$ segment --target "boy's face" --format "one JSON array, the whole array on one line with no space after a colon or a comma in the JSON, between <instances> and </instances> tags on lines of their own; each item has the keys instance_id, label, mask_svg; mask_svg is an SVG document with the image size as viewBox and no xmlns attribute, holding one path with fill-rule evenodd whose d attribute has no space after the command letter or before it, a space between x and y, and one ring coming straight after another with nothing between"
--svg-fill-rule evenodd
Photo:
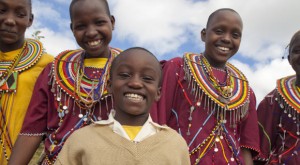
<instances>
[{"instance_id":1,"label":"boy's face","mask_svg":"<svg viewBox=\"0 0 300 165\"><path fill-rule=\"evenodd\" d=\"M288 58L290 64L295 71L299 76L300 72L300 34L298 34L295 38L294 42L290 46L290 52Z\"/></svg>"},{"instance_id":2,"label":"boy's face","mask_svg":"<svg viewBox=\"0 0 300 165\"><path fill-rule=\"evenodd\" d=\"M19 48L23 46L25 32L27 27L31 26L33 20L33 16L31 13L31 8L28 0L0 0L0 49L3 51L9 51L14 50Z\"/></svg>"},{"instance_id":3,"label":"boy's face","mask_svg":"<svg viewBox=\"0 0 300 165\"><path fill-rule=\"evenodd\" d=\"M124 53L118 60L115 65L112 71L112 76L110 81L108 87L109 92L113 95L114 103L114 107L116 111L116 115L115 118L121 123L133 117L148 117L149 111L153 102L159 100L160 96L160 84L159 84L161 76L160 64L154 57L143 50L135 49Z\"/></svg>"},{"instance_id":4,"label":"boy's face","mask_svg":"<svg viewBox=\"0 0 300 165\"><path fill-rule=\"evenodd\" d=\"M86 0L84 1L79 1L74 4L72 8L71 17L72 25L71 23L71 28L78 44L78 45L84 49L89 57L108 57L110 52L109 51L109 44L112 38L112 32L114 25L114 18L108 15L104 3L100 0Z\"/></svg>"},{"instance_id":5,"label":"boy's face","mask_svg":"<svg viewBox=\"0 0 300 165\"><path fill-rule=\"evenodd\" d=\"M238 50L240 45L242 33L242 21L240 17L237 13L228 10L224 10L216 13L211 19L207 26L207 28L201 31L201 37L203 42L205 42L205 50L204 54L212 66L217 67L223 67L229 58L233 56Z\"/></svg>"}]
</instances>

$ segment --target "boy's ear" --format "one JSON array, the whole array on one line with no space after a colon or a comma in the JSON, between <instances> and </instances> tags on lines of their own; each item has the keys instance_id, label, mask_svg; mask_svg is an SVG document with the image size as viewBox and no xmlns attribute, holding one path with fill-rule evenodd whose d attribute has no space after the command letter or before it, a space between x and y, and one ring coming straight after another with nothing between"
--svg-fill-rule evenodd
<instances>
[{"instance_id":1,"label":"boy's ear","mask_svg":"<svg viewBox=\"0 0 300 165\"><path fill-rule=\"evenodd\" d=\"M73 31L73 27L72 23L70 23L70 27L71 31Z\"/></svg>"},{"instance_id":2,"label":"boy's ear","mask_svg":"<svg viewBox=\"0 0 300 165\"><path fill-rule=\"evenodd\" d=\"M34 15L32 14L30 14L28 26L27 24L28 29L32 24L34 19Z\"/></svg>"},{"instance_id":3,"label":"boy's ear","mask_svg":"<svg viewBox=\"0 0 300 165\"><path fill-rule=\"evenodd\" d=\"M112 30L114 30L115 24L115 19L113 15L111 15L110 18L112 25Z\"/></svg>"},{"instance_id":4,"label":"boy's ear","mask_svg":"<svg viewBox=\"0 0 300 165\"><path fill-rule=\"evenodd\" d=\"M206 34L206 29L204 27L201 31L201 39L204 43L205 42Z\"/></svg>"},{"instance_id":5,"label":"boy's ear","mask_svg":"<svg viewBox=\"0 0 300 165\"><path fill-rule=\"evenodd\" d=\"M161 87L159 87L157 91L156 98L155 96L155 101L159 101L159 100L161 97Z\"/></svg>"},{"instance_id":6,"label":"boy's ear","mask_svg":"<svg viewBox=\"0 0 300 165\"><path fill-rule=\"evenodd\" d=\"M291 65L290 56L289 54L287 57L290 65Z\"/></svg>"}]
</instances>

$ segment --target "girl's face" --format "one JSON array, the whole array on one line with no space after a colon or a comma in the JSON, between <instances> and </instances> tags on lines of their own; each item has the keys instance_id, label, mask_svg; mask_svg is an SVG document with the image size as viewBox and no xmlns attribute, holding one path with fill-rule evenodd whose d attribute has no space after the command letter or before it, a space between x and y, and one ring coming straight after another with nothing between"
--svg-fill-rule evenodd
<instances>
[{"instance_id":1,"label":"girl's face","mask_svg":"<svg viewBox=\"0 0 300 165\"><path fill-rule=\"evenodd\" d=\"M240 45L242 34L242 21L239 15L232 11L228 10L224 10L216 13L211 19L208 23L207 28L202 30L201 35L202 41L205 42L205 48L204 55L208 60L212 66L222 68L220 67L224 67L228 59L234 55L238 50Z\"/></svg>"},{"instance_id":2,"label":"girl's face","mask_svg":"<svg viewBox=\"0 0 300 165\"><path fill-rule=\"evenodd\" d=\"M100 57L108 57L110 52L109 49L109 44L112 38L112 32L114 25L115 21L113 16L108 15L107 10L103 2L96 0L92 0L88 1L78 1L73 5L71 15L72 13L71 20L72 18L71 28L79 46L85 50L87 54L87 58Z\"/></svg>"},{"instance_id":3,"label":"girl's face","mask_svg":"<svg viewBox=\"0 0 300 165\"><path fill-rule=\"evenodd\" d=\"M297 33L293 42L294 43L291 43L290 47L289 51L290 50L288 58L290 64L295 71L297 75L300 75L300 33L299 33L298 34Z\"/></svg>"},{"instance_id":4,"label":"girl's face","mask_svg":"<svg viewBox=\"0 0 300 165\"><path fill-rule=\"evenodd\" d=\"M33 20L33 16L31 13L31 8L30 4L28 0L1 0L0 3L0 50L5 52L15 50L22 47L22 46L24 42L24 37L26 29L31 26Z\"/></svg>"}]
</instances>

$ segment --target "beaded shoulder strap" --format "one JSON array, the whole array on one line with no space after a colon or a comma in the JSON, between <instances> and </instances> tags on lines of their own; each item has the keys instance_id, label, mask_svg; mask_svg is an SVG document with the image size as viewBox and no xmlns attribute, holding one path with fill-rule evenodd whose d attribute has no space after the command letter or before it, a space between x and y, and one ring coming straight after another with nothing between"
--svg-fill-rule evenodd
<instances>
[{"instance_id":1,"label":"beaded shoulder strap","mask_svg":"<svg viewBox=\"0 0 300 165\"><path fill-rule=\"evenodd\" d=\"M291 114L295 114L291 111L297 112L297 114L300 113L300 92L296 85L295 86L296 76L294 75L290 76L288 76L277 80L277 87L276 87L279 94L278 102L279 100L280 107L286 111L290 111L287 113Z\"/></svg>"},{"instance_id":2,"label":"beaded shoulder strap","mask_svg":"<svg viewBox=\"0 0 300 165\"><path fill-rule=\"evenodd\" d=\"M225 102L221 99L219 94L213 85L205 72L203 65L201 62L201 55L197 54L189 53L184 54L184 65L186 77L189 83L189 87L191 87L194 92L196 99L204 94L210 101L212 106L217 106L224 110L235 110L240 108L244 111L248 110L249 99L250 89L248 82L244 74L231 64L227 62L226 66L231 77L232 89L232 95L229 100L229 102ZM245 111L240 113L246 113Z\"/></svg>"},{"instance_id":3,"label":"beaded shoulder strap","mask_svg":"<svg viewBox=\"0 0 300 165\"><path fill-rule=\"evenodd\" d=\"M78 96L79 95L75 94L76 87L75 87L78 82L76 82L76 75L77 75L79 71L78 70L80 69L81 57L84 52L83 50L79 49L77 50L68 50L61 53L54 60L52 69L54 82L53 80L52 83L52 92L56 91L55 87L53 83L57 84L59 88L60 88L70 96L78 100ZM93 80L93 81L84 76L83 76L81 80L79 94L81 96L86 97L88 96L88 92L90 92L98 81ZM109 69L112 61L121 51L121 50L115 48L111 48L111 57L109 62L108 60L109 65L107 69ZM107 93L106 88L106 82L104 82L103 87L103 93L101 94L105 94ZM109 76L109 74L105 72L105 76Z\"/></svg>"},{"instance_id":4,"label":"beaded shoulder strap","mask_svg":"<svg viewBox=\"0 0 300 165\"><path fill-rule=\"evenodd\" d=\"M20 72L30 68L32 66L36 63L44 52L44 50L41 42L37 40L31 39L26 39L27 45L26 49L26 53L22 56L18 64L16 65L15 70L16 71Z\"/></svg>"}]
</instances>

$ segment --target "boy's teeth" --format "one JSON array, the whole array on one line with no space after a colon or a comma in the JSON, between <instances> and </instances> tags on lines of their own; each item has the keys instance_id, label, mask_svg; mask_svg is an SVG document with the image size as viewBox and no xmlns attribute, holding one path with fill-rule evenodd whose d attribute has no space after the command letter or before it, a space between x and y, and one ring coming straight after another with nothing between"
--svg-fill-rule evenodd
<instances>
[{"instance_id":1,"label":"boy's teeth","mask_svg":"<svg viewBox=\"0 0 300 165\"><path fill-rule=\"evenodd\" d=\"M87 43L91 46L93 46L98 45L100 42L101 41L92 41Z\"/></svg>"},{"instance_id":2,"label":"boy's teeth","mask_svg":"<svg viewBox=\"0 0 300 165\"><path fill-rule=\"evenodd\" d=\"M220 49L224 51L228 51L229 49L230 48L222 47L217 47Z\"/></svg>"},{"instance_id":3,"label":"boy's teeth","mask_svg":"<svg viewBox=\"0 0 300 165\"><path fill-rule=\"evenodd\" d=\"M143 96L136 94L131 93L129 94L125 94L125 96L129 99L137 101L142 101L143 100Z\"/></svg>"}]
</instances>

